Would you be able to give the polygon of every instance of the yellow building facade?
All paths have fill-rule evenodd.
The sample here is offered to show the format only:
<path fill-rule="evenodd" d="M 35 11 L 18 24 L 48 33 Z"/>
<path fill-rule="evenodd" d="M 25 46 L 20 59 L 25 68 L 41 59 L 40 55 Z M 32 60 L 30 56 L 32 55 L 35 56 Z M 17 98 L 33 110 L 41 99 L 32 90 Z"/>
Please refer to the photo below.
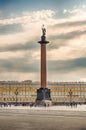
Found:
<path fill-rule="evenodd" d="M 11 82 L 0 82 L 0 103 L 26 103 L 35 102 L 37 94 L 36 96 L 36 93 L 37 89 L 41 87 L 39 86 L 41 85 L 30 82 L 15 82 L 9 81 Z M 53 103 L 59 103 L 72 102 L 86 103 L 86 83 L 84 82 L 59 82 L 55 83 L 50 83 L 46 86 L 48 86 L 49 89 L 50 87 L 51 93 L 51 98 Z"/>

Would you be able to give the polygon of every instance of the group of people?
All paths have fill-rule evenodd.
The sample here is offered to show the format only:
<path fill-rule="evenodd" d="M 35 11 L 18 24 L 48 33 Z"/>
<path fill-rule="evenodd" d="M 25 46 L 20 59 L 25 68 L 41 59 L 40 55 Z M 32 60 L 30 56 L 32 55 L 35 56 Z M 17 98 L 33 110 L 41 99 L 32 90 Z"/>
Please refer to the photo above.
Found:
<path fill-rule="evenodd" d="M 10 103 L 0 103 L 0 107 L 11 107 L 12 104 Z"/>
<path fill-rule="evenodd" d="M 72 109 L 72 107 L 77 107 L 77 102 L 73 102 L 75 101 L 71 102 L 66 102 L 66 106 L 69 107 L 70 105 Z"/>

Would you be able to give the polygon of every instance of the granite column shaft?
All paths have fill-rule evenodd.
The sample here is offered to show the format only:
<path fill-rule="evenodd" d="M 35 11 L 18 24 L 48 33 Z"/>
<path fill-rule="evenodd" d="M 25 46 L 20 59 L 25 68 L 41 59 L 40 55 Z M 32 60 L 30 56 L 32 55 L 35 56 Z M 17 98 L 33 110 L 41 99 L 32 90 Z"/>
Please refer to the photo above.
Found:
<path fill-rule="evenodd" d="M 41 86 L 42 88 L 46 88 L 46 79 L 47 81 L 46 76 L 47 78 L 46 73 L 46 44 L 44 43 L 45 44 L 41 44 Z"/>

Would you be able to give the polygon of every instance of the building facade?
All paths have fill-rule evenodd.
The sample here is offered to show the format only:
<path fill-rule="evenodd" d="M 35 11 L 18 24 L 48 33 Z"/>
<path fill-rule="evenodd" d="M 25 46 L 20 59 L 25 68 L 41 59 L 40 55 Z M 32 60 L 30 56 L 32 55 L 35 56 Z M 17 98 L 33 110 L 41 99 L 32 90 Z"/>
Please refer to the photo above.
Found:
<path fill-rule="evenodd" d="M 29 80 L 30 81 L 24 81 L 20 82 L 14 81 L 16 82 L 11 81 L 5 82 L 7 81 L 1 81 L 0 84 L 0 103 L 17 103 L 19 104 L 24 103 L 22 104 L 26 103 L 27 104 L 31 102 L 35 102 L 37 94 L 35 93 L 37 93 L 37 89 L 41 87 L 40 86 L 39 83 L 34 83 Z M 86 103 L 86 83 L 84 82 L 56 82 L 58 83 L 54 82 L 56 83 L 48 83 L 47 87 L 51 89 L 51 96 L 52 102 L 58 104 L 62 104 L 68 102 L 73 102 Z"/>

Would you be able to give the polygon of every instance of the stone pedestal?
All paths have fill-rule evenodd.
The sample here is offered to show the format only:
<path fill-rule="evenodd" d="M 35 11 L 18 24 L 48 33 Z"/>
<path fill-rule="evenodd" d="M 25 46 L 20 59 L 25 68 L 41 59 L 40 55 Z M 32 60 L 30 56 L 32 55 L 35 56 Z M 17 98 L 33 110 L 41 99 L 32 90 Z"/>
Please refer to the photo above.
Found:
<path fill-rule="evenodd" d="M 41 105 L 39 104 L 44 105 L 44 103 L 47 107 L 49 105 L 50 107 L 51 103 L 51 99 L 50 92 L 51 94 L 50 89 L 46 88 L 42 88 L 42 87 L 38 89 L 37 90 L 37 99 L 36 100 L 38 105 Z"/>
<path fill-rule="evenodd" d="M 41 100 L 39 101 L 44 100 L 51 100 L 50 93 L 50 89 L 46 88 L 41 88 L 37 89 L 37 100 Z"/>

